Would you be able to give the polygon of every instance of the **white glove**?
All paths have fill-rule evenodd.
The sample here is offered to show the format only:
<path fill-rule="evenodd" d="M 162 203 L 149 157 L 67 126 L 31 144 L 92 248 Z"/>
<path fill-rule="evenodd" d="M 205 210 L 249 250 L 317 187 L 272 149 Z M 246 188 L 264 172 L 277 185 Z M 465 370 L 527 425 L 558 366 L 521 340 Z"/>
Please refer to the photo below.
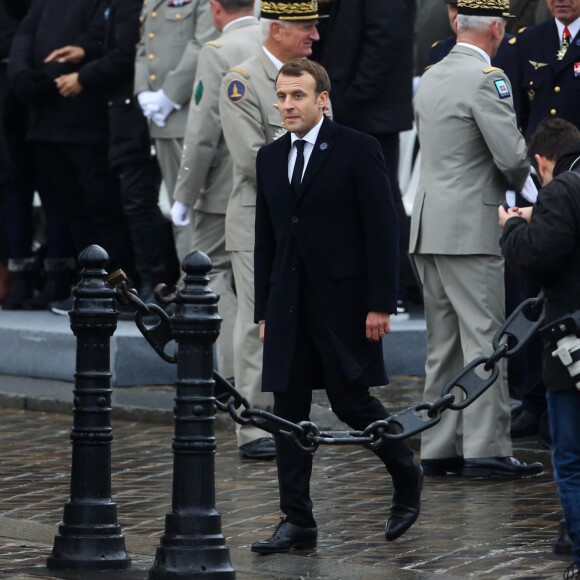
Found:
<path fill-rule="evenodd" d="M 532 178 L 531 173 L 527 178 L 520 194 L 522 197 L 532 204 L 536 202 L 538 194 L 537 188 Z"/>
<path fill-rule="evenodd" d="M 149 118 L 159 127 L 164 127 L 165 125 L 165 119 L 167 118 L 158 111 L 157 111 L 153 113 L 152 114 Z"/>
<path fill-rule="evenodd" d="M 156 92 L 150 91 L 142 91 L 137 95 L 137 99 L 145 117 L 150 119 L 153 115 L 155 113 L 159 111 L 159 107 L 156 103 Z"/>
<path fill-rule="evenodd" d="M 190 224 L 190 220 L 189 215 L 190 205 L 177 200 L 175 200 L 171 208 L 171 216 L 173 224 L 181 227 L 186 226 Z"/>
<path fill-rule="evenodd" d="M 161 88 L 154 93 L 155 97 L 152 104 L 159 108 L 153 116 L 154 122 L 159 126 L 163 126 L 167 118 L 173 111 L 181 108 L 181 106 L 169 99 Z"/>

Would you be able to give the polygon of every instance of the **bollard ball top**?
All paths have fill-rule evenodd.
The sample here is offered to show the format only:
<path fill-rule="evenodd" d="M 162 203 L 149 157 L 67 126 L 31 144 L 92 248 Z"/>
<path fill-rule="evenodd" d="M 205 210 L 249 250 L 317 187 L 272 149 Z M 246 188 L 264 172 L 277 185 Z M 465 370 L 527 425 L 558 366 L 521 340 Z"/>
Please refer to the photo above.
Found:
<path fill-rule="evenodd" d="M 84 249 L 79 256 L 79 264 L 82 269 L 105 269 L 109 261 L 109 257 L 106 251 L 98 245 L 91 245 Z"/>
<path fill-rule="evenodd" d="M 182 263 L 182 269 L 187 275 L 200 276 L 204 276 L 208 274 L 212 268 L 212 263 L 210 258 L 205 253 L 196 250 L 185 257 Z"/>

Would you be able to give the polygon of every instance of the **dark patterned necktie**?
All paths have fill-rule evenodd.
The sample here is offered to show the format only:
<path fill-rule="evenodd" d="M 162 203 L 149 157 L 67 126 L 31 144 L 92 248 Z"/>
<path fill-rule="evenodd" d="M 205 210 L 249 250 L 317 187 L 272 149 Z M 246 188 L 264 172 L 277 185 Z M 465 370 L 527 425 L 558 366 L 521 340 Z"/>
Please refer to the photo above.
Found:
<path fill-rule="evenodd" d="M 295 162 L 291 178 L 291 186 L 293 191 L 296 196 L 298 196 L 300 185 L 302 180 L 302 176 L 304 169 L 304 147 L 306 142 L 303 140 L 295 140 L 294 144 L 297 153 Z"/>

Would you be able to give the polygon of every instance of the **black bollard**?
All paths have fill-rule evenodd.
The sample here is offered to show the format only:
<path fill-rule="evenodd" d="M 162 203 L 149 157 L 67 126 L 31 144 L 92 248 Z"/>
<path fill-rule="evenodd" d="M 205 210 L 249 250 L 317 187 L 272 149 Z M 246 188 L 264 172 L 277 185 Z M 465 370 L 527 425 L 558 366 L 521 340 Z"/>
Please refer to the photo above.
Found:
<path fill-rule="evenodd" d="M 221 531 L 221 518 L 215 507 L 215 475 L 214 462 L 216 447 L 214 428 L 215 405 L 213 371 L 213 346 L 219 334 L 221 320 L 217 311 L 218 297 L 209 290 L 207 275 L 211 269 L 211 261 L 205 254 L 195 251 L 184 259 L 182 267 L 186 275 L 183 288 L 173 299 L 177 309 L 171 320 L 173 335 L 178 346 L 175 411 L 175 435 L 173 441 L 174 464 L 173 473 L 172 510 L 166 515 L 165 532 L 157 549 L 155 562 L 149 573 L 149 580 L 159 580 L 193 578 L 235 579 L 235 572 L 230 562 L 228 549 Z"/>
<path fill-rule="evenodd" d="M 105 283 L 108 256 L 104 249 L 93 244 L 80 253 L 81 281 L 73 291 L 74 305 L 70 313 L 71 327 L 77 339 L 75 384 L 73 409 L 74 419 L 71 435 L 72 445 L 72 464 L 70 498 L 64 507 L 63 523 L 59 527 L 59 533 L 55 538 L 52 554 L 47 561 L 47 568 L 99 570 L 128 568 L 131 562 L 125 548 L 125 541 L 117 521 L 116 505 L 111 498 L 111 443 L 113 438 L 111 429 L 110 338 L 116 329 L 117 315 L 113 300 L 116 292 Z"/>

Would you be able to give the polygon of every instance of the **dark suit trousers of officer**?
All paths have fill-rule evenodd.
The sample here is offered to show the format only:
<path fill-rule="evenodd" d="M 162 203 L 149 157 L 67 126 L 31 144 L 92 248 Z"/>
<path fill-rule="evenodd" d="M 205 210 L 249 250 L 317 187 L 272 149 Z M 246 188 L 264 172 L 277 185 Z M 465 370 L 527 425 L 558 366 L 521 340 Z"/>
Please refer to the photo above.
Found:
<path fill-rule="evenodd" d="M 297 422 L 309 420 L 313 388 L 325 388 L 333 411 L 339 419 L 355 430 L 362 430 L 373 422 L 388 417 L 389 413 L 379 401 L 370 395 L 368 387 L 348 384 L 341 370 L 340 362 L 332 347 L 326 326 L 320 319 L 320 310 L 316 306 L 302 267 L 302 279 L 298 315 L 298 331 L 293 362 L 287 392 L 274 392 L 274 412 L 279 416 L 290 421 Z M 310 495 L 310 484 L 313 456 L 299 448 L 295 443 L 281 436 L 275 436 L 280 498 L 280 507 L 289 522 L 302 527 L 317 527 L 312 512 L 312 503 Z M 374 451 L 392 476 L 395 487 L 416 486 L 417 474 L 411 450 L 405 442 L 389 442 Z M 366 332 L 363 324 L 361 332 Z"/>

